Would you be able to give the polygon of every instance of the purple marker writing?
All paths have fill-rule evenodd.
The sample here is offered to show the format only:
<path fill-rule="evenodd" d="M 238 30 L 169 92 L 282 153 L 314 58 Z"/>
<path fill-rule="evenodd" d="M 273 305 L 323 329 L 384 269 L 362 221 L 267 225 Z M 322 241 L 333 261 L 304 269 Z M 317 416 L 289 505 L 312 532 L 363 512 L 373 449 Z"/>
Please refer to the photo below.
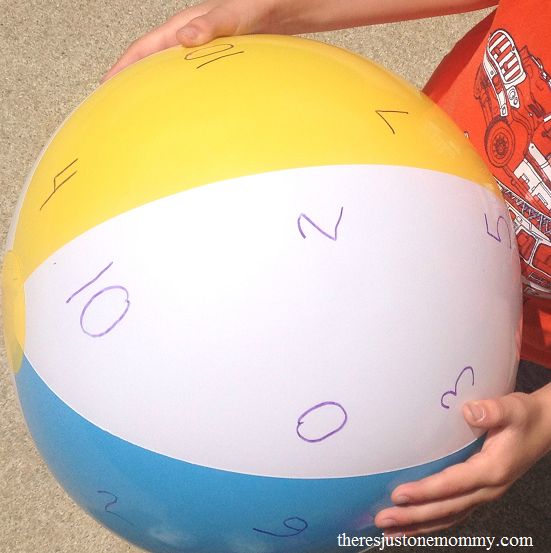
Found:
<path fill-rule="evenodd" d="M 488 235 L 498 242 L 502 243 L 502 239 L 500 233 L 500 223 L 502 223 L 502 226 L 505 225 L 509 241 L 509 249 L 513 248 L 512 247 L 512 242 L 510 230 L 505 217 L 500 215 L 497 219 L 496 224 L 496 234 L 494 234 L 490 231 L 489 227 L 487 214 L 485 212 L 484 217 L 485 217 L 486 231 Z"/>
<path fill-rule="evenodd" d="M 299 416 L 297 423 L 296 430 L 297 435 L 303 440 L 310 443 L 315 443 L 323 441 L 343 429 L 349 419 L 346 411 L 342 405 L 333 401 L 326 401 L 315 405 L 307 410 Z M 301 428 L 314 413 L 321 410 L 332 411 L 331 415 L 335 420 L 333 428 L 327 432 L 316 436 L 305 436 L 306 429 Z"/>
<path fill-rule="evenodd" d="M 297 221 L 299 231 L 303 238 L 306 238 L 306 234 L 303 231 L 301 222 L 303 218 L 304 219 L 323 235 L 332 240 L 335 241 L 337 240 L 337 231 L 343 215 L 343 207 L 341 207 L 339 216 L 337 221 L 335 225 L 333 234 L 330 234 L 317 225 L 313 220 L 303 213 L 300 214 Z"/>
<path fill-rule="evenodd" d="M 455 381 L 454 388 L 447 391 L 441 396 L 441 405 L 444 409 L 448 409 L 451 407 L 443 400 L 448 396 L 457 397 L 458 393 L 458 385 L 463 376 L 468 372 L 471 376 L 471 386 L 474 386 L 475 382 L 475 377 L 474 370 L 471 366 L 467 366 L 462 370 Z"/>
<path fill-rule="evenodd" d="M 95 338 L 104 336 L 110 332 L 126 315 L 130 307 L 129 294 L 128 290 L 124 287 L 119 285 L 114 285 L 103 288 L 92 296 L 85 305 L 80 316 L 80 325 L 83 332 L 90 336 Z M 86 328 L 85 327 L 85 318 L 88 310 L 94 301 L 102 295 L 112 290 L 119 290 L 123 292 L 125 296 L 124 301 L 124 307 L 121 314 L 117 316 L 113 322 L 109 323 L 107 327 L 99 332 L 93 332 Z M 71 302 L 75 297 L 97 281 L 113 264 L 113 261 L 105 267 L 91 280 L 81 287 L 69 297 L 66 301 L 67 304 Z"/>
<path fill-rule="evenodd" d="M 81 329 L 88 335 L 95 338 L 104 336 L 112 330 L 126 315 L 130 307 L 129 294 L 127 289 L 122 286 L 115 285 L 107 287 L 94 294 L 90 300 L 86 304 L 81 313 L 80 322 Z M 87 311 L 96 298 L 111 290 L 122 290 L 126 296 L 124 301 L 125 305 L 123 311 L 109 327 L 99 332 L 91 332 L 85 328 L 84 323 L 85 316 Z"/>

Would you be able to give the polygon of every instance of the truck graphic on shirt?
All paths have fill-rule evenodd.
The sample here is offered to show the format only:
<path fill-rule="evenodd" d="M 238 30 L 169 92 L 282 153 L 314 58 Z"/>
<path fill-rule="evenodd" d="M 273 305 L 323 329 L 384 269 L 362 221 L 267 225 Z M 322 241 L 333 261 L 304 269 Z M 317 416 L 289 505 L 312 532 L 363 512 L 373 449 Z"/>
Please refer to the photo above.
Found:
<path fill-rule="evenodd" d="M 476 75 L 474 95 L 481 105 L 487 128 L 484 140 L 486 152 L 492 171 L 500 186 L 504 197 L 508 204 L 518 243 L 526 291 L 534 295 L 551 296 L 551 80 L 541 61 L 524 46 L 519 50 L 510 34 L 501 28 L 490 34 L 483 61 Z"/>

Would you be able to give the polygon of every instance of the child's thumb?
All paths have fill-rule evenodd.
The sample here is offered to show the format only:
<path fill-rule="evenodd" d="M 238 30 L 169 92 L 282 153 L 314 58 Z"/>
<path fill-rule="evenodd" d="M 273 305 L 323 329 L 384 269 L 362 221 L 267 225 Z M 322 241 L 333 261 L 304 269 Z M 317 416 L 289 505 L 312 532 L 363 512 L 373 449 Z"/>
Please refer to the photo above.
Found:
<path fill-rule="evenodd" d="M 202 45 L 216 38 L 223 36 L 232 36 L 236 34 L 244 34 L 239 25 L 240 19 L 239 15 L 231 11 L 220 8 L 214 8 L 206 13 L 191 20 L 185 25 L 176 31 L 176 36 L 178 41 L 184 46 L 189 47 Z"/>
<path fill-rule="evenodd" d="M 479 428 L 489 429 L 508 425 L 514 421 L 514 402 L 509 401 L 507 397 L 500 397 L 500 398 L 466 402 L 463 407 L 463 412 L 465 420 L 472 426 Z"/>

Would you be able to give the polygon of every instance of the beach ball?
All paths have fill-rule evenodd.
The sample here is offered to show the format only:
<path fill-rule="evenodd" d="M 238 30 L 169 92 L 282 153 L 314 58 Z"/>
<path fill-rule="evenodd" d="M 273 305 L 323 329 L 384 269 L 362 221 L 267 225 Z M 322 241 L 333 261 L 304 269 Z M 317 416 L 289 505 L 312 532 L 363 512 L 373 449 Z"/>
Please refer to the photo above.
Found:
<path fill-rule="evenodd" d="M 461 405 L 467 400 L 497 396 L 512 390 L 518 360 L 521 311 L 519 260 L 511 222 L 495 182 L 463 134 L 429 99 L 397 76 L 353 53 L 311 40 L 266 35 L 223 38 L 197 48 L 174 47 L 136 63 L 93 92 L 61 125 L 41 154 L 26 183 L 9 234 L 3 274 L 6 343 L 21 406 L 30 431 L 45 462 L 73 499 L 104 525 L 139 547 L 157 553 L 321 553 L 337 550 L 337 535 L 377 536 L 373 519 L 396 485 L 423 477 L 470 457 L 484 439 L 463 420 Z"/>

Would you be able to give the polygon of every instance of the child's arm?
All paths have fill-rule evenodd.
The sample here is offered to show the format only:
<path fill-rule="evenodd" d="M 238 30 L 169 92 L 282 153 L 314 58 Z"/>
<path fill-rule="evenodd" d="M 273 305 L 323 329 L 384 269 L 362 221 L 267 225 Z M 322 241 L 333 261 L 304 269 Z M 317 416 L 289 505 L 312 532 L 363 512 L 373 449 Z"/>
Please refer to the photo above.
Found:
<path fill-rule="evenodd" d="M 206 0 L 180 12 L 130 45 L 120 58 L 102 79 L 108 79 L 125 67 L 146 56 L 180 43 L 188 47 L 202 45 L 217 37 L 257 33 L 296 34 L 323 31 L 427 17 L 470 11 L 496 5 L 499 0 L 270 0 Z"/>
<path fill-rule="evenodd" d="M 473 508 L 480 504 L 500 498 L 518 477 L 523 474 L 540 458 L 551 450 L 551 383 L 532 394 L 514 393 L 500 398 L 466 403 L 464 407 L 464 417 L 471 426 L 489 430 L 482 451 L 463 463 L 452 466 L 439 473 L 416 482 L 407 483 L 397 487 L 392 494 L 392 499 L 398 506 L 386 509 L 376 514 L 375 523 L 385 530 L 385 535 L 412 535 L 433 532 L 456 524 L 465 518 Z"/>

